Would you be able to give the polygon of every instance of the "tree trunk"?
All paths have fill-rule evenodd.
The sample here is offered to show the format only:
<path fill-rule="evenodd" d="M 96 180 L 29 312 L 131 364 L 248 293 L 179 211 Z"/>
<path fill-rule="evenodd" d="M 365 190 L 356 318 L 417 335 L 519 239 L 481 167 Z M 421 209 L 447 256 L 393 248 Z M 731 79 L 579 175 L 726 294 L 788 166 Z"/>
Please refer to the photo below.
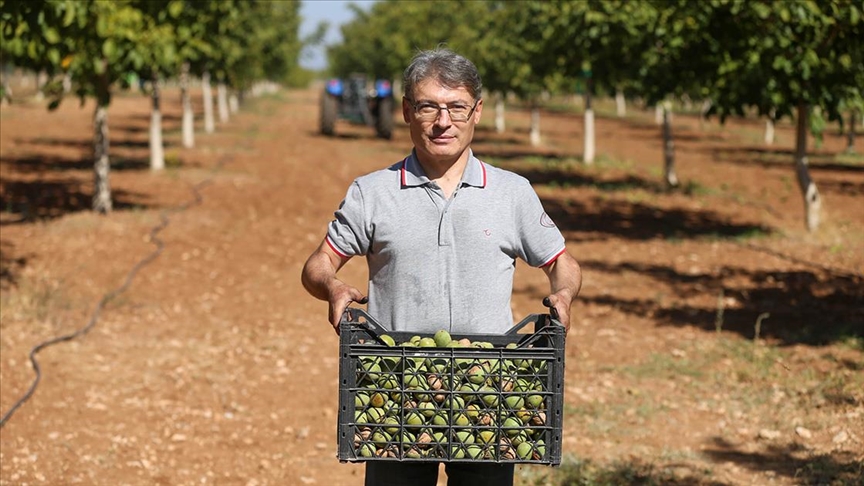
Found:
<path fill-rule="evenodd" d="M 773 145 L 775 138 L 775 124 L 776 110 L 771 108 L 766 121 L 766 127 L 765 132 L 764 141 L 766 145 Z"/>
<path fill-rule="evenodd" d="M 821 198 L 815 184 L 809 175 L 808 162 L 806 154 L 807 147 L 808 107 L 806 103 L 800 102 L 797 108 L 796 141 L 795 161 L 798 183 L 804 199 L 806 225 L 809 231 L 815 231 L 818 227 L 820 222 L 821 204 Z"/>
<path fill-rule="evenodd" d="M 152 105 L 150 131 L 150 169 L 153 171 L 159 171 L 164 170 L 165 165 L 164 150 L 162 136 L 162 126 L 160 90 L 158 74 L 154 74 L 152 80 L 152 89 L 151 93 L 152 99 Z"/>
<path fill-rule="evenodd" d="M 677 187 L 679 184 L 675 169 L 675 163 L 674 144 L 671 131 L 671 121 L 668 103 L 663 105 L 663 129 L 664 151 L 664 171 L 666 183 L 670 187 Z"/>
<path fill-rule="evenodd" d="M 101 100 L 97 104 L 94 116 L 94 191 L 92 201 L 92 210 L 98 213 L 107 214 L 113 211 L 109 178 L 110 167 L 109 154 L 109 141 L 107 103 Z"/>
<path fill-rule="evenodd" d="M 856 152 L 854 147 L 856 126 L 855 127 L 856 119 L 856 111 L 852 110 L 849 115 L 849 123 L 847 137 L 847 145 L 846 152 L 851 154 Z"/>
<path fill-rule="evenodd" d="M 704 129 L 704 127 L 707 122 L 707 117 L 713 103 L 709 98 L 705 100 L 704 99 L 700 108 L 700 129 Z"/>
<path fill-rule="evenodd" d="M 504 133 L 505 129 L 505 103 L 503 94 L 500 92 L 496 92 L 495 97 L 495 125 L 497 133 Z"/>
<path fill-rule="evenodd" d="M 48 76 L 47 72 L 43 70 L 38 72 L 36 76 L 36 91 L 35 98 L 38 102 L 44 100 L 45 96 L 43 90 L 48 80 Z"/>
<path fill-rule="evenodd" d="M 615 100 L 616 104 L 616 113 L 618 117 L 626 117 L 626 102 L 623 91 L 619 88 L 616 92 Z"/>
<path fill-rule="evenodd" d="M 592 104 L 591 90 L 592 84 L 589 78 L 585 92 L 584 128 L 584 141 L 583 162 L 587 165 L 593 165 L 595 154 L 595 143 L 594 114 Z"/>
<path fill-rule="evenodd" d="M 658 103 L 655 107 L 655 123 L 658 125 L 662 125 L 664 121 L 664 108 L 662 105 L 662 103 Z"/>
<path fill-rule="evenodd" d="M 229 115 L 227 97 L 227 87 L 223 80 L 222 81 L 217 82 L 217 100 L 219 119 L 220 123 L 227 123 L 229 120 Z"/>
<path fill-rule="evenodd" d="M 202 76 L 202 88 L 204 117 L 204 127 L 206 133 L 213 133 L 215 130 L 215 126 L 213 104 L 213 99 L 211 87 L 209 70 L 205 70 Z"/>
<path fill-rule="evenodd" d="M 535 101 L 532 105 L 531 114 L 530 134 L 529 136 L 531 146 L 539 146 L 541 142 L 540 127 L 540 112 L 539 107 Z"/>
<path fill-rule="evenodd" d="M 4 101 L 11 105 L 12 103 L 12 96 L 13 92 L 11 86 L 10 80 L 12 76 L 13 72 L 13 67 L 11 63 L 5 62 L 7 63 L 3 63 L 2 70 L 2 92 L 3 90 L 2 98 L 0 98 L 0 103 L 1 105 Z"/>
<path fill-rule="evenodd" d="M 228 106 L 230 113 L 235 114 L 239 111 L 239 100 L 238 95 L 233 91 L 228 97 Z"/>
<path fill-rule="evenodd" d="M 194 114 L 192 109 L 189 91 L 189 71 L 190 67 L 188 62 L 184 62 L 181 67 L 180 79 L 182 114 L 182 145 L 186 148 L 194 148 Z"/>

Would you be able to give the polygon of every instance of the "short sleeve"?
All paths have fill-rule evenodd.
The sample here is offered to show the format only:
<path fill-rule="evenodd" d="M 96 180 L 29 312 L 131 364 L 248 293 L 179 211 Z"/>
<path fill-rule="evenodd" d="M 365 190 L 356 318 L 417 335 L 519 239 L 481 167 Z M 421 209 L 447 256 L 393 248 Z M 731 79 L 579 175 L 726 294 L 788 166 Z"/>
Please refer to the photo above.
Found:
<path fill-rule="evenodd" d="M 527 181 L 521 188 L 515 213 L 519 247 L 517 249 L 519 256 L 530 265 L 536 267 L 541 267 L 550 263 L 563 253 L 565 249 L 565 239 L 553 221 L 545 211 L 539 197 Z"/>
<path fill-rule="evenodd" d="M 366 217 L 363 196 L 359 184 L 355 181 L 348 189 L 346 196 L 335 213 L 335 219 L 329 224 L 326 238 L 328 243 L 334 251 L 344 257 L 363 255 L 367 253 L 370 243 L 370 237 L 366 225 Z"/>

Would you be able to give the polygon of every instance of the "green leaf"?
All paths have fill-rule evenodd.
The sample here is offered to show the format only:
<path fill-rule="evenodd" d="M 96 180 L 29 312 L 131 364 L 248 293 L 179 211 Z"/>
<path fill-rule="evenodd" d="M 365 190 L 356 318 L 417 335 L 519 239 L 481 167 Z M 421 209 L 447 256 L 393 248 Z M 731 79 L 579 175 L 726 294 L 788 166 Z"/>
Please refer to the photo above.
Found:
<path fill-rule="evenodd" d="M 51 64 L 51 65 L 56 66 L 60 66 L 61 59 L 59 50 L 55 48 L 52 48 L 47 51 L 46 56 Z"/>
<path fill-rule="evenodd" d="M 46 42 L 50 44 L 56 44 L 60 42 L 60 35 L 56 29 L 52 27 L 45 27 L 43 31 L 43 36 Z"/>
<path fill-rule="evenodd" d="M 180 1 L 171 1 L 168 6 L 168 11 L 169 15 L 173 18 L 178 18 L 183 10 L 183 3 Z"/>
<path fill-rule="evenodd" d="M 114 40 L 109 38 L 105 40 L 102 46 L 102 55 L 109 59 L 113 59 L 114 55 L 116 51 L 116 46 Z"/>

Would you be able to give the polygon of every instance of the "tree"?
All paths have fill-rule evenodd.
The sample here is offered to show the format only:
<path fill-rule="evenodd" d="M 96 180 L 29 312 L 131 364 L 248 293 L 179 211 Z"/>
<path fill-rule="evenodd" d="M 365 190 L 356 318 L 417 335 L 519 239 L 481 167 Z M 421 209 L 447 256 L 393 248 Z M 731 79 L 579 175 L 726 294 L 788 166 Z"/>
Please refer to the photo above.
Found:
<path fill-rule="evenodd" d="M 624 90 L 636 77 L 637 59 L 643 48 L 644 30 L 653 11 L 645 2 L 588 0 L 576 2 L 563 0 L 521 2 L 507 5 L 512 9 L 516 28 L 512 37 L 520 48 L 527 52 L 532 71 L 542 77 L 555 76 L 563 80 L 583 80 L 585 85 L 584 140 L 583 162 L 593 164 L 595 149 L 592 96 L 596 88 L 611 92 Z M 512 31 L 501 29 L 498 34 Z"/>
<path fill-rule="evenodd" d="M 341 27 L 343 41 L 326 49 L 331 72 L 337 77 L 346 77 L 357 72 L 379 78 L 398 78 L 418 51 L 444 45 L 458 52 L 467 52 L 472 42 L 478 38 L 483 15 L 488 12 L 491 4 L 467 0 L 446 1 L 446 8 L 442 8 L 441 2 L 407 2 L 395 0 L 385 0 L 374 3 L 368 12 L 355 5 L 351 5 L 355 18 Z"/>
<path fill-rule="evenodd" d="M 32 64 L 54 72 L 62 68 L 68 70 L 77 81 L 76 95 L 83 99 L 91 97 L 97 101 L 94 116 L 94 192 L 92 202 L 93 211 L 108 214 L 112 209 L 109 175 L 110 169 L 109 154 L 108 109 L 111 99 L 111 86 L 122 79 L 129 71 L 136 72 L 143 68 L 144 58 L 138 46 L 145 29 L 144 15 L 130 1 L 102 2 L 92 0 L 6 1 L 2 4 L 3 31 L 4 37 L 17 39 L 27 47 L 23 50 Z M 62 93 L 51 100 L 49 107 L 56 108 L 62 99 Z"/>
<path fill-rule="evenodd" d="M 804 199 L 806 226 L 811 232 L 818 228 L 821 215 L 821 197 L 809 172 L 807 154 L 808 117 L 815 106 L 831 120 L 842 120 L 842 107 L 861 102 L 864 78 L 864 7 L 858 2 L 836 0 L 828 2 L 808 1 L 788 2 L 715 0 L 705 27 L 706 33 L 716 40 L 720 61 L 713 75 L 713 96 L 716 111 L 723 117 L 732 114 L 741 114 L 749 107 L 755 107 L 762 116 L 775 110 L 777 117 L 792 116 L 796 119 L 796 142 L 794 158 L 798 183 Z"/>

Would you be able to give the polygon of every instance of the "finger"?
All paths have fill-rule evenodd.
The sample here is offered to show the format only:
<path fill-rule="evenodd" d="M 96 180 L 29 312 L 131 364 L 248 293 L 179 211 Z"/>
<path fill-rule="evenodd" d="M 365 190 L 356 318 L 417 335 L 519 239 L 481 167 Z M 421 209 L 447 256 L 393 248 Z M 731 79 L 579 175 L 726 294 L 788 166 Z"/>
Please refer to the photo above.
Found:
<path fill-rule="evenodd" d="M 549 312 L 551 317 L 556 320 L 560 318 L 560 314 L 556 307 L 552 304 L 551 300 L 552 299 L 548 296 L 543 299 L 543 305 L 549 308 Z"/>
<path fill-rule="evenodd" d="M 364 296 L 358 300 L 356 300 L 357 303 L 362 304 L 367 304 L 368 302 L 368 297 L 366 296 Z"/>

